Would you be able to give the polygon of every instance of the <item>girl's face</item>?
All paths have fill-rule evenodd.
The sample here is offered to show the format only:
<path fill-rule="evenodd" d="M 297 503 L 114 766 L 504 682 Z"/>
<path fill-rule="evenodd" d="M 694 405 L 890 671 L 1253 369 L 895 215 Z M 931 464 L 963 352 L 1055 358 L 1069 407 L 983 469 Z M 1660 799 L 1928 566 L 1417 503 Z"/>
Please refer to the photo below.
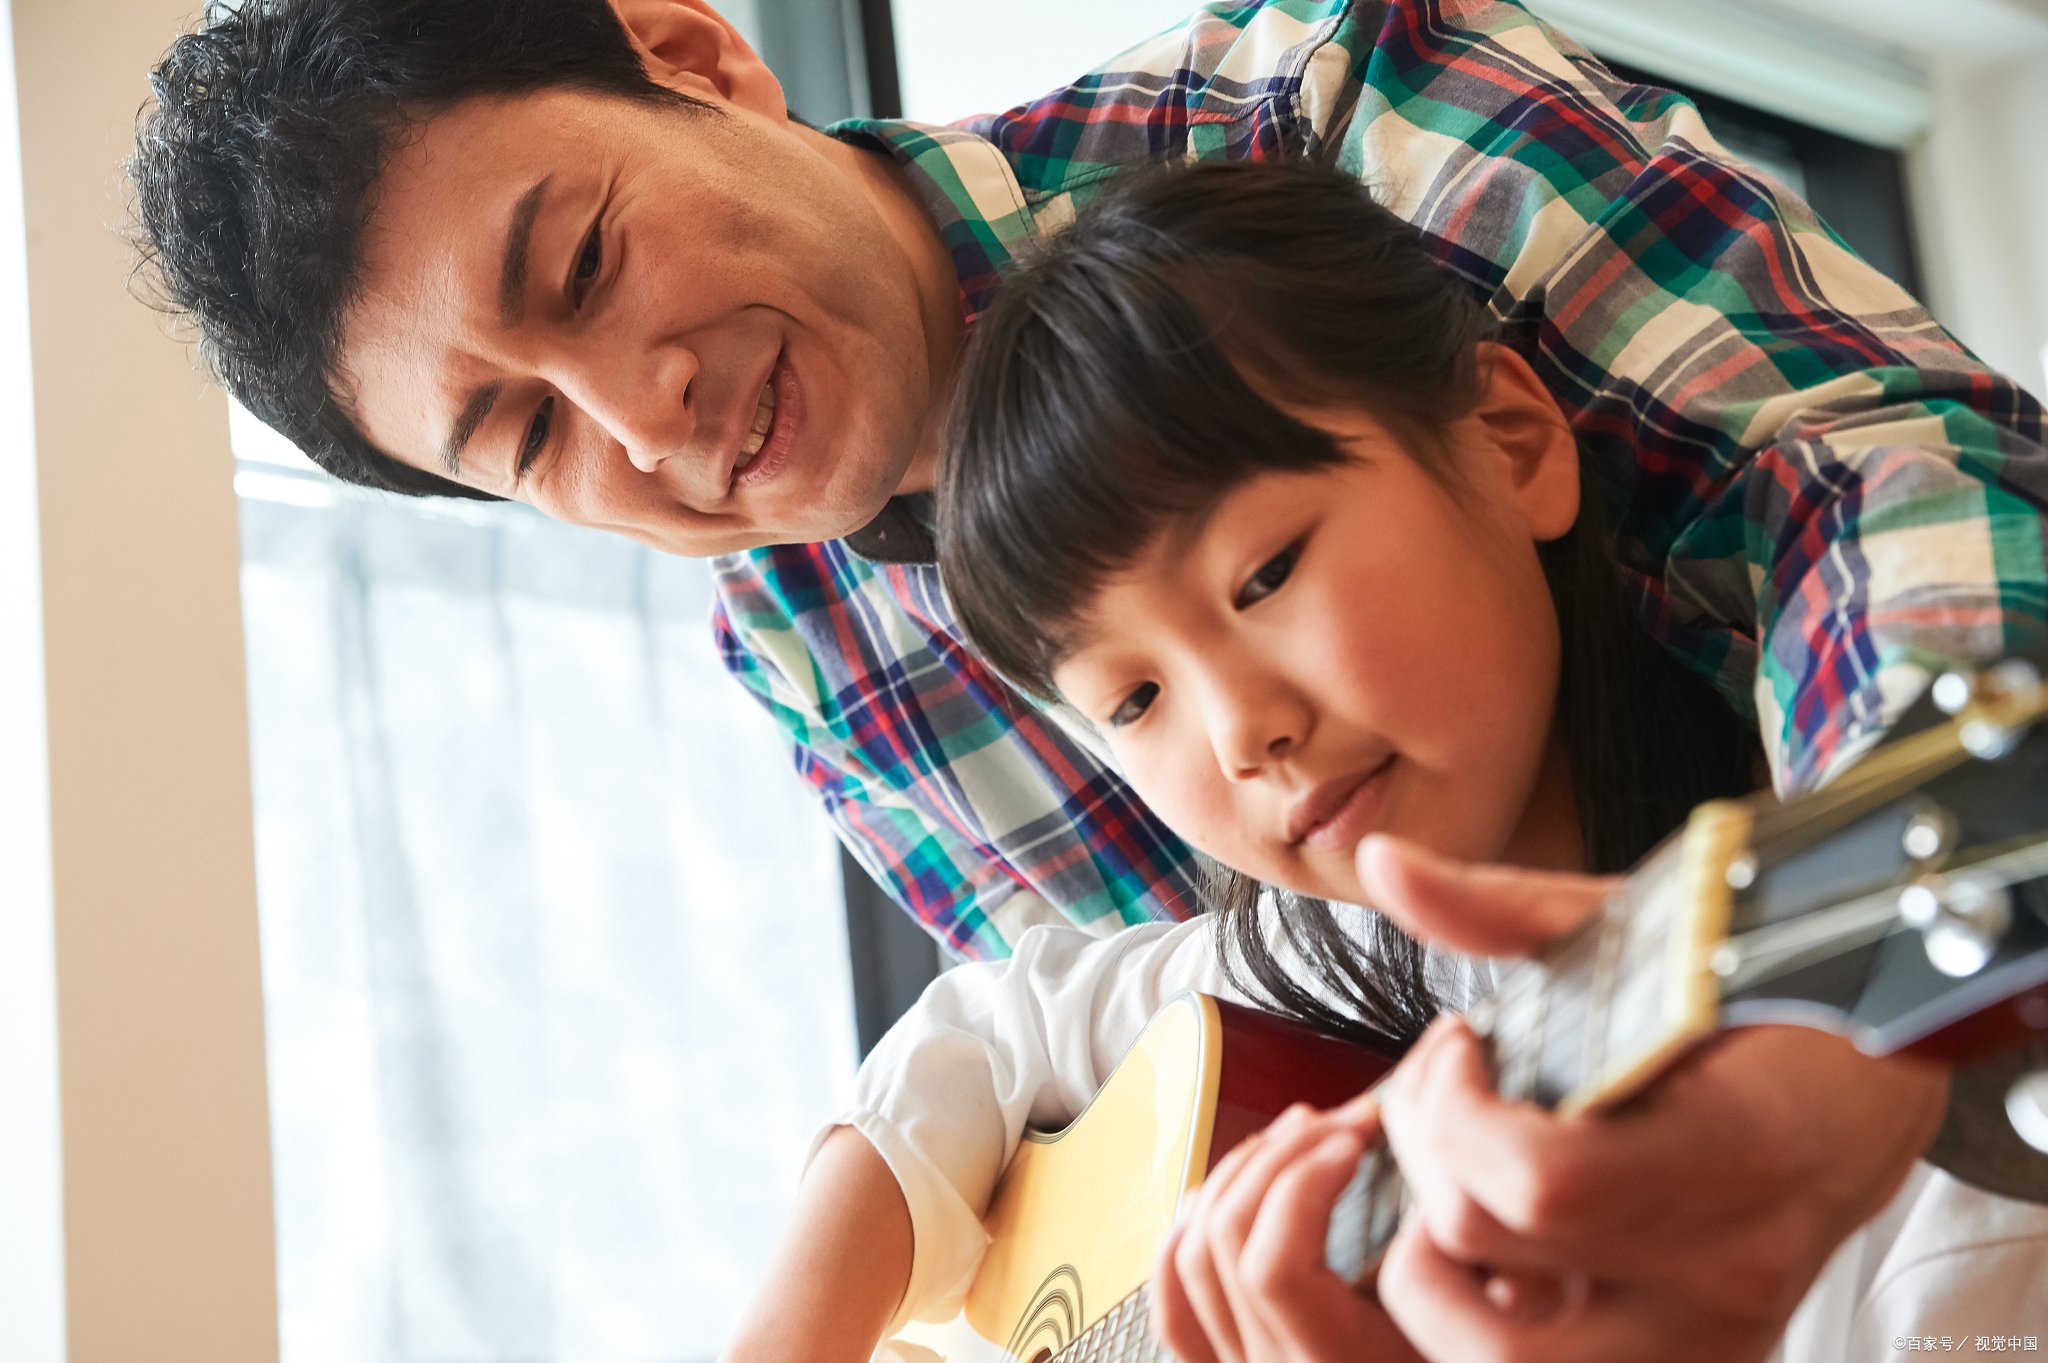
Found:
<path fill-rule="evenodd" d="M 1489 346 L 1492 380 L 1479 410 L 1450 429 L 1452 477 L 1438 482 L 1373 417 L 1354 409 L 1288 411 L 1342 440 L 1351 461 L 1323 472 L 1260 474 L 1231 490 L 1205 512 L 1168 525 L 1131 568 L 1109 579 L 1081 617 L 1079 644 L 1054 671 L 1056 685 L 1103 731 L 1132 783 L 1166 823 L 1212 856 L 1263 881 L 1334 899 L 1361 900 L 1353 853 L 1366 832 L 1394 832 L 1457 858 L 1578 865 L 1577 833 L 1562 747 L 1552 737 L 1559 662 L 1558 627 L 1535 545 L 1568 530 L 1578 509 L 1577 451 L 1560 412 L 1518 356 Z"/>

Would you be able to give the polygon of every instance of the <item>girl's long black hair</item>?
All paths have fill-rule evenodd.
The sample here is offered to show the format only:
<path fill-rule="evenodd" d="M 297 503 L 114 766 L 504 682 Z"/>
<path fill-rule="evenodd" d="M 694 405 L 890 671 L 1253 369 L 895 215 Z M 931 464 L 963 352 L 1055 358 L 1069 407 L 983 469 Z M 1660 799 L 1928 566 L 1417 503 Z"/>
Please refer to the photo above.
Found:
<path fill-rule="evenodd" d="M 1418 234 L 1347 176 L 1300 165 L 1229 163 L 1131 175 L 1015 271 L 978 326 L 958 385 L 939 477 L 939 559 L 944 583 L 966 634 L 999 671 L 1034 695 L 1052 695 L 1051 675 L 1101 581 L 1136 560 L 1167 520 L 1198 510 L 1259 472 L 1323 469 L 1347 458 L 1336 439 L 1283 413 L 1265 394 L 1301 405 L 1354 404 L 1388 426 L 1424 468 L 1455 493 L 1442 434 L 1475 407 L 1486 383 L 1477 347 L 1494 329 L 1467 286 L 1431 258 Z M 1619 871 L 1634 863 L 1702 800 L 1752 789 L 1758 745 L 1753 729 L 1708 682 L 1650 639 L 1625 597 L 1611 557 L 1604 490 L 1585 460 L 1580 517 L 1568 534 L 1539 548 L 1562 635 L 1559 707 L 1589 871 Z M 1380 1044 L 1410 1042 L 1437 1011 L 1420 944 L 1376 916 L 1363 951 L 1321 901 L 1282 893 L 1281 928 L 1309 974 L 1303 979 L 1276 956 L 1259 922 L 1256 882 L 1220 866 L 1210 878 L 1209 908 L 1220 912 L 1224 967 L 1252 997 L 1328 1032 Z"/>

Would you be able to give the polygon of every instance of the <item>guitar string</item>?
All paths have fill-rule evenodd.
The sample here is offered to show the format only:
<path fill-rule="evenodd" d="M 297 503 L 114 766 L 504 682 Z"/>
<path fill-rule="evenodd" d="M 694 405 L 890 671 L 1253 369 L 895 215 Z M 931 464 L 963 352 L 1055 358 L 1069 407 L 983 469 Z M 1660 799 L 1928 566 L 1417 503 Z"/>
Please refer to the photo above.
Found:
<path fill-rule="evenodd" d="M 1740 964 L 1723 977 L 1723 991 L 1734 993 L 1797 968 L 1812 951 L 1865 943 L 1906 927 L 1899 914 L 1899 898 L 1904 886 L 1892 886 L 1783 923 L 1770 925 L 1730 936 L 1723 945 L 1738 951 Z M 1945 868 L 1939 875 L 1952 884 L 1985 891 L 2001 890 L 2048 875 L 2048 840 L 2030 842 L 2016 850 Z"/>

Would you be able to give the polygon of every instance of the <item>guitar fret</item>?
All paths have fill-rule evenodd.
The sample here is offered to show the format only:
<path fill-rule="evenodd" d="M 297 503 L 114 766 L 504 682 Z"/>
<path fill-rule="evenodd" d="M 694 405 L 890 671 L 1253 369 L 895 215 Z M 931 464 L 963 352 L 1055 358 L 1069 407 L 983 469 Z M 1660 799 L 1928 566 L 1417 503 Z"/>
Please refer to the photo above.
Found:
<path fill-rule="evenodd" d="M 1571 979 L 1559 979 L 1555 973 L 1547 992 L 1547 1034 L 1542 1045 L 1532 1100 L 1546 1108 L 1553 1107 L 1578 1085 L 1581 1073 L 1579 1063 L 1584 1051 L 1584 1025 L 1588 1004 L 1579 985 L 1579 976 L 1590 972 L 1590 961 L 1572 963 L 1581 968 L 1573 970 Z"/>
<path fill-rule="evenodd" d="M 1533 1089 L 1537 1061 L 1543 1029 L 1543 967 L 1531 964 L 1516 968 L 1503 980 L 1500 991 L 1501 1003 L 1493 1035 L 1496 1062 L 1499 1069 L 1498 1087 L 1504 1096 L 1519 1100 L 1529 1097 Z"/>
<path fill-rule="evenodd" d="M 1671 925 L 1667 906 L 1653 901 L 1627 905 L 1622 951 L 1610 1000 L 1606 1050 L 1609 1057 L 1624 1058 L 1647 1038 L 1654 1035 L 1663 1015 L 1666 980 L 1665 951 Z"/>
<path fill-rule="evenodd" d="M 1589 1015 L 1585 1027 L 1585 1046 L 1581 1061 L 1581 1072 L 1586 1082 L 1592 1082 L 1600 1075 L 1609 1054 L 1609 1033 L 1615 985 L 1626 934 L 1626 909 L 1619 896 L 1612 896 L 1602 905 L 1594 967 L 1588 990 Z"/>

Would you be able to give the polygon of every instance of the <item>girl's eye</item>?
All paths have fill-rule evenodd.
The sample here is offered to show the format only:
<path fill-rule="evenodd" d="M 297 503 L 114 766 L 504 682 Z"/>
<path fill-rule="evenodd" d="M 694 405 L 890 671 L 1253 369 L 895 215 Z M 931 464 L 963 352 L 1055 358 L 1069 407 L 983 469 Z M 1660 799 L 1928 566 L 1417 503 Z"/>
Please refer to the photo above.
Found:
<path fill-rule="evenodd" d="M 1238 609 L 1243 609 L 1272 594 L 1286 582 L 1299 557 L 1299 546 L 1291 546 L 1262 565 L 1241 587 L 1233 604 Z"/>
<path fill-rule="evenodd" d="M 519 455 L 517 475 L 523 478 L 545 447 L 551 429 L 553 397 L 549 397 L 541 403 L 529 427 Z"/>
<path fill-rule="evenodd" d="M 1111 727 L 1120 728 L 1134 722 L 1142 716 L 1159 693 L 1159 685 L 1148 682 L 1141 685 L 1128 695 L 1111 714 L 1108 721 Z"/>
<path fill-rule="evenodd" d="M 579 302 L 586 286 L 595 281 L 601 270 L 603 261 L 601 232 L 594 227 L 583 247 L 573 275 Z"/>

